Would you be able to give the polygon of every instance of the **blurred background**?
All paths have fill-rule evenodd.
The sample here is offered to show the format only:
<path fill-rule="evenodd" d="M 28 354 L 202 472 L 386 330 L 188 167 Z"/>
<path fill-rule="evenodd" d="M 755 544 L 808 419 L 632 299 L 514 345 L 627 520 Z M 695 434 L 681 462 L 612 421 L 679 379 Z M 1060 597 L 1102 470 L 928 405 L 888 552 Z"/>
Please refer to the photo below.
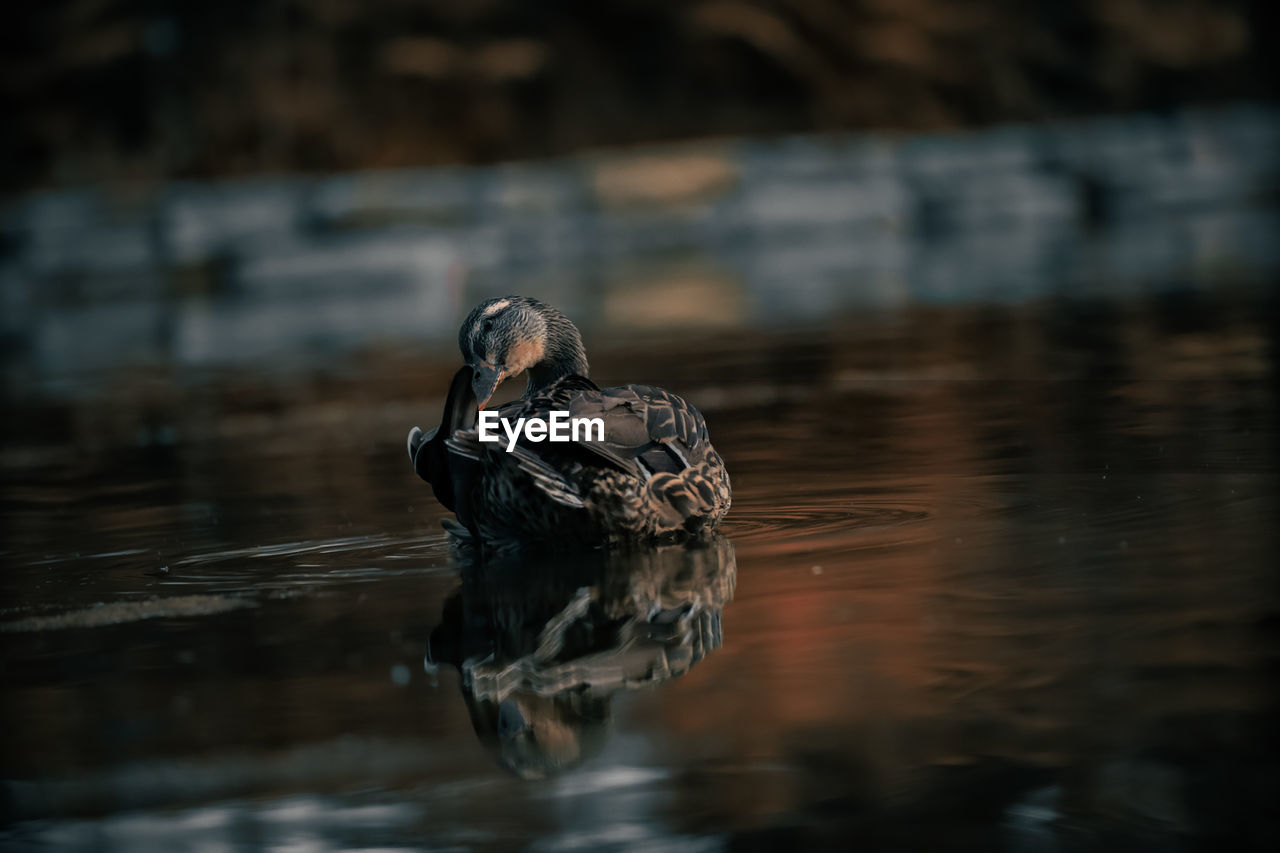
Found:
<path fill-rule="evenodd" d="M 324 172 L 542 158 L 598 146 L 738 135 L 876 129 L 926 131 L 1213 104 L 1274 96 L 1275 58 L 1264 46 L 1270 3 L 1201 0 L 1052 3 L 922 0 L 716 0 L 709 2 L 509 2 L 428 3 L 409 0 L 188 3 L 82 0 L 41 5 L 15 14 L 6 28 L 4 85 L 8 129 L 1 158 L 5 187 L 22 189 L 113 180 L 155 181 L 183 177 L 213 178 L 288 171 Z"/>
<path fill-rule="evenodd" d="M 805 321 L 864 307 L 1144 288 L 1151 279 L 1271 275 L 1279 124 L 1274 103 L 1274 58 L 1262 42 L 1268 3 L 1124 0 L 1108 3 L 791 2 L 431 3 L 268 2 L 203 4 L 82 0 L 23 9 L 6 28 L 3 83 L 7 114 L 2 142 L 4 349 L 10 387 L 117 363 L 210 363 L 327 348 L 449 338 L 464 307 L 491 293 L 536 292 L 584 321 L 643 325 Z"/>
<path fill-rule="evenodd" d="M 1275 671 L 1280 655 L 1280 592 L 1275 565 L 1280 147 L 1272 3 L 1193 0 L 1028 3 L 1009 0 L 740 0 L 516 3 L 74 0 L 12 9 L 0 38 L 0 362 L 3 366 L 0 845 L 12 850 L 505 849 L 769 850 L 784 842 L 810 849 L 1135 850 L 1270 849 L 1276 837 Z M 403 457 L 406 429 L 433 426 L 458 357 L 456 327 L 475 302 L 508 292 L 539 296 L 582 327 L 596 381 L 663 384 L 703 409 L 736 493 L 715 572 L 714 635 L 687 664 L 615 699 L 594 752 L 541 784 L 513 778 L 492 759 L 460 673 L 431 662 L 426 639 L 445 622 L 503 664 L 501 625 L 537 625 L 566 601 L 563 577 L 606 577 L 662 600 L 652 561 L 529 566 L 527 587 L 494 598 L 439 531 L 443 513 Z M 546 612 L 511 614 L 511 600 L 539 601 Z"/>

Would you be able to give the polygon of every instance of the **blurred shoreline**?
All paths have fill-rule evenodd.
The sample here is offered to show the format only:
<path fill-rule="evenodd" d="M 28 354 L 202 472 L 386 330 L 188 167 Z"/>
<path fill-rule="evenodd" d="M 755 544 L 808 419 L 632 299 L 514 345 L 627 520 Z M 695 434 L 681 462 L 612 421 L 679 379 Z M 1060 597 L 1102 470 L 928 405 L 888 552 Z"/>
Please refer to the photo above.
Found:
<path fill-rule="evenodd" d="M 198 368 L 316 357 L 376 346 L 450 342 L 461 311 L 483 296 L 521 291 L 558 304 L 587 330 L 734 329 L 808 324 L 843 315 L 958 302 L 1017 303 L 1047 297 L 1119 297 L 1173 288 L 1270 283 L 1280 263 L 1280 107 L 1243 104 L 1219 109 L 925 135 L 857 134 L 726 140 L 597 153 L 532 163 L 172 183 L 136 195 L 95 187 L 28 194 L 4 211 L 0 283 L 5 381 L 10 390 L 48 386 L 83 372 L 159 364 Z"/>

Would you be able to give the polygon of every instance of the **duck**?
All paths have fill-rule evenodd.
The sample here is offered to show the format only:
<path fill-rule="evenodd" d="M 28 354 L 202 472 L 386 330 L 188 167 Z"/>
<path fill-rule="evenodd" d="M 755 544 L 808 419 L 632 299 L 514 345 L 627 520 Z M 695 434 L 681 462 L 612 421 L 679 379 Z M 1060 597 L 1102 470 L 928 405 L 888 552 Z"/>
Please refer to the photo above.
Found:
<path fill-rule="evenodd" d="M 415 426 L 408 433 L 408 452 L 416 474 L 431 485 L 436 498 L 457 517 L 443 525 L 461 541 L 501 547 L 531 543 L 582 545 L 652 542 L 710 536 L 729 510 L 733 494 L 724 461 L 712 445 L 704 416 L 684 398 L 654 385 L 630 384 L 601 388 L 591 381 L 581 332 L 559 309 L 533 298 L 513 295 L 488 299 L 475 307 L 461 324 L 458 341 L 464 362 L 450 384 L 439 427 L 427 433 Z M 573 432 L 571 440 L 534 442 L 523 432 L 515 442 L 482 440 L 478 420 L 505 379 L 527 375 L 523 395 L 496 408 L 499 421 L 514 424 L 519 418 L 548 420 L 552 412 L 568 412 L 570 418 L 600 419 L 604 427 Z"/>
<path fill-rule="evenodd" d="M 453 667 L 477 737 L 498 764 L 523 779 L 545 779 L 572 769 L 600 752 L 607 740 L 614 699 L 631 691 L 657 687 L 680 677 L 723 645 L 722 613 L 734 597 L 737 564 L 732 543 L 720 533 L 696 542 L 546 555 L 508 554 L 461 566 L 457 586 L 444 602 L 440 619 L 427 638 L 424 659 L 433 665 Z"/>

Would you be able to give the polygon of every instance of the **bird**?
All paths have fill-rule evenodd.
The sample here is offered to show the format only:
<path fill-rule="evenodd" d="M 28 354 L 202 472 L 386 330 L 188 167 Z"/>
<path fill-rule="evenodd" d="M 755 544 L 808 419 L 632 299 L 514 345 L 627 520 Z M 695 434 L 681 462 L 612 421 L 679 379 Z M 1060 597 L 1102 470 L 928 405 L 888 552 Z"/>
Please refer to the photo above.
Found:
<path fill-rule="evenodd" d="M 543 779 L 567 771 L 600 752 L 606 742 L 615 696 L 676 680 L 723 644 L 722 614 L 734 595 L 737 563 L 731 542 L 719 533 L 697 542 L 547 555 L 501 554 L 489 560 L 461 564 L 458 587 L 444 601 L 440 622 L 428 634 L 424 658 L 431 664 L 452 666 L 478 739 L 501 765 L 523 779 Z"/>
<path fill-rule="evenodd" d="M 682 397 L 653 385 L 631 384 L 601 388 L 590 380 L 588 362 L 580 331 L 560 310 L 535 298 L 514 295 L 488 299 L 474 308 L 459 327 L 459 345 L 464 363 L 452 379 L 439 427 L 427 434 L 413 426 L 407 441 L 414 470 L 431 485 L 436 498 L 457 517 L 443 525 L 461 541 L 497 547 L 530 544 L 608 545 L 705 537 L 715 530 L 730 508 L 733 493 L 724 461 L 712 445 L 704 416 Z M 573 440 L 533 442 L 524 433 L 514 443 L 483 441 L 476 422 L 505 378 L 527 374 L 523 396 L 497 407 L 498 418 L 514 424 L 518 418 L 548 418 L 553 411 L 568 411 L 571 418 L 600 418 L 604 429 L 573 434 Z"/>

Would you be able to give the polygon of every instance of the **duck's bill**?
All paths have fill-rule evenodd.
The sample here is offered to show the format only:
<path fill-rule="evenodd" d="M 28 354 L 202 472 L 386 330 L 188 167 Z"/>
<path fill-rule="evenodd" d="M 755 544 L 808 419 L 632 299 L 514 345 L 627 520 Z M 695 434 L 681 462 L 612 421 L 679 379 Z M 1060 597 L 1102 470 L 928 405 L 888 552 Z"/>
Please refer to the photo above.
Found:
<path fill-rule="evenodd" d="M 506 370 L 501 367 L 496 367 L 482 364 L 477 366 L 473 366 L 474 374 L 472 381 L 472 387 L 478 403 L 478 410 L 483 410 L 498 387 L 507 376 Z"/>

